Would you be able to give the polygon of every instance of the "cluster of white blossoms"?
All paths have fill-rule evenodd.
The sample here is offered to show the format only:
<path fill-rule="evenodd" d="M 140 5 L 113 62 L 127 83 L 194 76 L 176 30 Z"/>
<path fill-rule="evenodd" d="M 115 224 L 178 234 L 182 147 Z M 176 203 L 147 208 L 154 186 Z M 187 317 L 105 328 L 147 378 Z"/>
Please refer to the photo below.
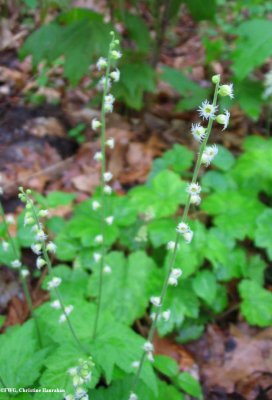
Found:
<path fill-rule="evenodd" d="M 148 339 L 144 344 L 143 349 L 147 356 L 148 360 L 153 361 L 154 348 L 152 342 L 157 321 L 163 320 L 168 321 L 172 315 L 170 310 L 162 311 L 165 293 L 168 286 L 177 286 L 179 278 L 182 276 L 182 270 L 171 266 L 175 263 L 176 252 L 179 247 L 179 239 L 181 235 L 186 243 L 191 244 L 194 234 L 190 227 L 186 222 L 190 204 L 199 205 L 201 202 L 201 187 L 197 181 L 197 177 L 199 170 L 201 164 L 209 165 L 217 154 L 218 150 L 216 145 L 206 146 L 210 133 L 213 120 L 222 125 L 224 131 L 229 124 L 230 114 L 226 109 L 224 113 L 217 115 L 218 109 L 216 102 L 218 95 L 225 97 L 226 96 L 233 98 L 233 84 L 224 85 L 220 85 L 220 76 L 216 75 L 212 78 L 212 82 L 216 85 L 214 99 L 212 103 L 207 100 L 204 101 L 198 110 L 201 117 L 205 120 L 209 121 L 206 128 L 199 123 L 193 124 L 191 129 L 191 133 L 195 140 L 201 144 L 200 151 L 193 176 L 192 182 L 187 185 L 186 191 L 188 195 L 186 205 L 184 210 L 183 219 L 176 227 L 177 236 L 175 241 L 169 241 L 166 248 L 173 253 L 171 259 L 168 273 L 165 279 L 164 285 L 160 296 L 152 296 L 150 299 L 151 304 L 155 307 L 155 312 L 151 313 L 152 324 Z M 138 395 L 134 392 L 139 378 L 145 357 L 141 357 L 141 361 L 134 361 L 131 367 L 137 369 L 136 381 L 134 383 L 131 391 L 128 400 L 138 400 Z"/>
<path fill-rule="evenodd" d="M 187 244 L 191 243 L 191 242 L 193 238 L 193 233 L 189 226 L 189 225 L 184 222 L 182 222 L 178 224 L 176 228 L 177 233 L 178 233 L 183 236 L 184 240 Z"/>
<path fill-rule="evenodd" d="M 23 188 L 19 188 L 20 192 L 19 197 L 21 201 L 25 202 L 25 206 L 26 210 L 24 218 L 24 226 L 31 226 L 32 231 L 35 233 L 35 237 L 34 242 L 31 246 L 33 253 L 37 255 L 36 264 L 37 269 L 41 269 L 47 265 L 47 262 L 45 258 L 45 252 L 54 254 L 57 250 L 57 246 L 51 241 L 47 241 L 48 237 L 43 228 L 43 224 L 40 222 L 40 218 L 45 218 L 49 216 L 49 213 L 47 209 L 40 209 L 39 211 L 34 207 L 34 203 L 32 199 L 28 196 L 32 191 L 28 189 L 24 194 Z"/>
<path fill-rule="evenodd" d="M 101 121 L 96 118 L 92 120 L 92 129 L 96 131 L 102 129 L 101 141 L 102 139 L 101 149 L 94 154 L 94 160 L 101 164 L 101 169 L 102 171 L 101 176 L 102 190 L 103 194 L 110 195 L 112 194 L 112 189 L 109 183 L 113 178 L 113 174 L 109 171 L 106 170 L 106 148 L 113 150 L 115 145 L 115 141 L 112 137 L 104 139 L 105 131 L 105 114 L 113 111 L 113 107 L 115 100 L 114 96 L 109 91 L 113 83 L 119 81 L 120 77 L 120 72 L 118 68 L 115 68 L 112 72 L 111 69 L 112 63 L 120 59 L 122 56 L 121 52 L 116 49 L 120 42 L 113 37 L 110 46 L 108 59 L 101 57 L 98 60 L 96 66 L 99 71 L 105 71 L 105 75 L 102 76 L 98 84 L 98 89 L 103 91 L 102 110 Z M 114 215 L 107 215 L 105 208 L 103 205 L 103 195 L 101 200 L 92 200 L 92 210 L 97 211 L 102 210 L 101 213 L 105 224 L 111 226 L 114 222 Z M 109 265 L 104 265 L 104 260 L 102 254 L 96 251 L 93 255 L 94 260 L 96 263 L 103 262 L 103 274 L 111 274 L 112 270 Z M 104 244 L 105 239 L 102 234 L 99 234 L 94 237 L 95 244 L 99 246 Z"/>
<path fill-rule="evenodd" d="M 154 352 L 154 348 L 153 344 L 149 341 L 148 341 L 146 342 L 145 342 L 143 346 L 143 350 L 145 351 L 147 355 L 147 359 L 152 362 L 154 361 L 154 355 L 153 357 Z"/>
<path fill-rule="evenodd" d="M 69 394 L 65 395 L 65 400 L 90 400 L 87 391 L 84 386 L 90 382 L 92 378 L 92 371 L 94 364 L 91 357 L 89 357 L 88 360 L 79 359 L 79 366 L 73 367 L 68 370 L 68 374 L 71 376 L 75 394 Z"/>
<path fill-rule="evenodd" d="M 32 199 L 28 196 L 31 195 L 31 190 L 27 189 L 25 192 L 21 186 L 19 189 L 19 198 L 25 205 L 26 211 L 24 219 L 24 226 L 30 226 L 35 235 L 34 243 L 32 243 L 31 248 L 34 254 L 37 255 L 36 264 L 37 269 L 40 270 L 50 262 L 49 253 L 53 254 L 56 252 L 57 248 L 56 244 L 47 240 L 48 238 L 43 228 L 43 224 L 40 222 L 40 218 L 45 218 L 49 216 L 48 210 L 44 209 L 37 210 Z M 64 323 L 67 319 L 68 316 L 74 309 L 73 305 L 69 305 L 65 307 L 61 304 L 60 300 L 56 300 L 51 303 L 52 308 L 57 309 L 62 309 L 63 311 L 59 318 L 59 323 Z M 47 283 L 47 287 L 48 291 L 55 291 L 57 295 L 56 289 L 61 285 L 62 281 L 61 277 L 53 276 Z M 14 260 L 11 265 L 15 268 L 20 268 L 22 263 L 18 260 Z M 26 274 L 23 269 L 22 275 L 28 276 L 28 270 Z"/>
<path fill-rule="evenodd" d="M 204 141 L 205 145 L 201 155 L 201 163 L 207 166 L 209 166 L 218 153 L 218 148 L 215 144 L 206 146 L 207 138 L 206 139 L 207 132 L 207 128 L 204 127 L 199 123 L 192 125 L 191 132 L 192 136 L 199 142 Z M 211 103 L 206 99 L 199 108 L 198 110 L 201 117 L 205 120 L 213 120 L 222 125 L 224 130 L 229 126 L 230 114 L 228 110 L 224 110 L 224 113 L 216 115 L 218 107 L 215 102 Z M 224 97 L 228 96 L 232 99 L 234 97 L 233 84 L 228 84 L 220 85 L 220 75 L 215 75 L 212 79 L 213 83 L 218 85 L 218 87 L 215 99 L 216 99 L 217 95 Z M 197 182 L 193 182 L 188 185 L 186 190 L 189 196 L 190 204 L 199 205 L 201 201 L 200 193 L 201 191 L 201 187 Z M 181 222 L 177 228 L 177 232 L 183 235 L 185 242 L 190 243 L 193 237 L 193 233 L 185 222 Z"/>

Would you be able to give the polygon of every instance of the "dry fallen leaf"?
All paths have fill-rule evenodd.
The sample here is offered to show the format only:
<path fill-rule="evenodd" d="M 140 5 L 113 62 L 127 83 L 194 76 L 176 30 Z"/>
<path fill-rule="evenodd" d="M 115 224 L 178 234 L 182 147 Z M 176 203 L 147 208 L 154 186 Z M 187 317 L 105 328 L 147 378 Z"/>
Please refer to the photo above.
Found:
<path fill-rule="evenodd" d="M 255 389 L 261 386 L 262 382 L 265 382 L 264 377 L 268 376 L 272 377 L 272 327 L 265 330 L 260 334 L 251 335 L 248 333 L 244 333 L 237 328 L 232 327 L 228 336 L 224 335 L 220 330 L 210 329 L 202 340 L 205 347 L 204 354 L 206 359 L 202 359 L 201 366 L 201 372 L 208 390 L 213 390 L 213 388 L 221 388 L 227 393 L 237 392 L 244 396 L 247 393 L 250 382 L 256 382 Z M 249 392 L 253 392 L 250 388 Z M 244 398 L 249 399 L 249 397 Z"/>

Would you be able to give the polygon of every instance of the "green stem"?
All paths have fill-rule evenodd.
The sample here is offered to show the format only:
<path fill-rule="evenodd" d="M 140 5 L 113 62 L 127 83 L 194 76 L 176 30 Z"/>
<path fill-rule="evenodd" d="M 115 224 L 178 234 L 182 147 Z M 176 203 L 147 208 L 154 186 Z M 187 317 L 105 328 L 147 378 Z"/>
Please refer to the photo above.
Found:
<path fill-rule="evenodd" d="M 103 272 L 105 261 L 106 250 L 105 245 L 105 228 L 106 206 L 104 189 L 105 187 L 105 182 L 104 175 L 106 171 L 106 146 L 105 142 L 106 130 L 106 119 L 105 98 L 108 91 L 109 77 L 111 65 L 111 57 L 112 45 L 115 37 L 113 37 L 109 47 L 109 50 L 107 60 L 107 66 L 105 76 L 105 80 L 102 99 L 101 120 L 101 150 L 102 154 L 101 171 L 101 234 L 103 238 L 101 249 L 101 258 L 99 266 L 99 279 L 98 288 L 97 305 L 95 317 L 94 321 L 93 336 L 92 334 L 93 340 L 96 338 L 99 322 L 102 301 L 103 283 Z"/>
<path fill-rule="evenodd" d="M 66 312 L 63 300 L 59 290 L 56 288 L 54 288 L 54 291 L 59 302 L 61 306 L 62 313 L 66 316 L 66 320 L 71 333 L 76 343 L 82 352 L 86 353 L 86 351 L 82 345 L 73 327 L 69 317 Z M 53 270 L 52 264 L 49 256 L 47 251 L 45 241 L 42 241 L 42 251 L 44 259 L 45 260 L 48 267 L 50 277 L 54 277 L 55 276 Z M 31 202 L 32 206 L 32 210 L 35 221 L 38 227 L 40 226 L 40 222 L 34 205 Z"/>
<path fill-rule="evenodd" d="M 2 377 L 0 375 L 0 382 L 3 388 L 6 388 L 7 387 Z"/>
<path fill-rule="evenodd" d="M 160 297 L 161 304 L 163 304 L 166 294 L 168 286 L 168 282 L 176 259 L 177 252 L 180 235 L 178 232 L 175 239 L 175 243 L 172 255 L 164 282 Z M 192 179 L 192 183 L 196 183 L 200 169 L 202 156 L 209 138 L 211 131 L 214 119 L 210 118 L 208 124 L 205 138 L 201 144 L 200 149 L 194 171 Z M 138 380 L 139 380 L 143 365 L 146 358 L 146 353 L 147 352 L 143 351 L 140 361 L 139 366 L 134 378 L 132 385 L 132 392 L 134 392 L 137 386 Z M 156 327 L 160 314 L 160 307 L 158 307 L 151 325 L 147 341 L 152 343 Z M 187 222 L 188 214 L 190 206 L 190 195 L 188 195 L 184 209 L 182 217 L 182 222 Z M 213 106 L 216 106 L 218 93 L 219 81 L 216 85 L 213 100 Z"/>
<path fill-rule="evenodd" d="M 33 318 L 36 328 L 39 345 L 41 348 L 42 346 L 41 335 L 37 318 L 35 314 L 33 305 L 31 295 L 26 282 L 25 278 L 19 272 L 20 279 L 25 296 L 30 312 L 30 314 Z M 16 248 L 14 240 L 9 231 L 8 225 L 5 216 L 4 210 L 1 201 L 0 203 L 0 214 L 2 218 L 5 229 L 6 234 L 13 251 L 15 259 L 19 259 L 19 255 Z"/>

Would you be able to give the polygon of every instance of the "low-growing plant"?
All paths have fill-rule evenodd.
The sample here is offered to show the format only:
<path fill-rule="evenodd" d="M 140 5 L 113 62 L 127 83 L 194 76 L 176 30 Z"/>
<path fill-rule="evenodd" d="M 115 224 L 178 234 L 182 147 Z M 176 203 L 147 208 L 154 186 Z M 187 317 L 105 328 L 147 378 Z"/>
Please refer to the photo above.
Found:
<path fill-rule="evenodd" d="M 106 145 L 110 150 L 114 145 L 114 139 L 106 137 L 106 114 L 113 109 L 114 98 L 109 92 L 110 82 L 119 80 L 119 70 L 112 71 L 113 62 L 121 56 L 113 34 L 107 59 L 99 58 L 97 68 L 106 72 L 101 79 L 103 90 L 101 118 L 92 121 L 92 127 L 101 133 L 101 150 L 93 155 L 101 167 L 101 181 L 92 198 L 74 206 L 72 216 L 68 221 L 56 216 L 50 217 L 50 209 L 75 202 L 75 195 L 54 192 L 45 197 L 20 188 L 20 197 L 26 208 L 18 218 L 16 239 L 9 235 L 3 212 L 0 228 L 4 240 L 0 249 L 0 261 L 11 268 L 15 256 L 7 251 L 6 236 L 17 245 L 16 261 L 22 248 L 31 246 L 37 256 L 35 277 L 41 276 L 41 270 L 49 269 L 42 282 L 42 289 L 49 290 L 50 300 L 35 309 L 32 317 L 20 327 L 9 328 L 0 338 L 0 381 L 3 388 L 49 388 L 56 391 L 50 394 L 52 400 L 93 399 L 147 400 L 186 399 L 184 393 L 199 399 L 204 398 L 199 382 L 186 371 L 180 372 L 176 361 L 154 353 L 153 337 L 156 330 L 161 337 L 174 332 L 178 341 L 183 342 L 199 338 L 207 323 L 217 318 L 230 306 L 238 309 L 250 324 L 261 326 L 271 325 L 272 294 L 263 287 L 267 260 L 272 260 L 271 235 L 272 214 L 269 201 L 271 194 L 271 170 L 268 165 L 272 154 L 272 141 L 250 136 L 245 142 L 245 153 L 236 160 L 229 151 L 221 146 L 207 145 L 214 121 L 226 128 L 229 122 L 229 111 L 218 112 L 217 96 L 233 97 L 233 86 L 221 84 L 219 74 L 212 78 L 215 87 L 213 102 L 204 101 L 199 109 L 200 116 L 208 121 L 207 128 L 197 123 L 192 126 L 191 135 L 200 143 L 196 163 L 192 173 L 194 154 L 183 146 L 176 145 L 153 163 L 153 167 L 146 183 L 133 188 L 121 197 L 107 183 L 114 178 L 106 166 Z M 135 321 L 143 322 L 148 328 L 148 335 L 145 339 L 135 331 Z M 230 281 L 235 282 L 235 299 L 229 299 L 227 288 Z M 32 395 L 27 393 L 10 393 L 20 400 L 33 399 Z M 248 255 L 245 238 L 254 244 L 254 253 Z M 40 392 L 34 394 L 34 399 L 43 400 L 49 394 Z M 214 169 L 202 174 L 202 165 L 209 166 L 212 161 Z M 48 253 L 57 254 L 53 263 Z M 192 211 L 188 222 L 190 206 Z M 39 332 L 34 322 L 38 322 Z"/>

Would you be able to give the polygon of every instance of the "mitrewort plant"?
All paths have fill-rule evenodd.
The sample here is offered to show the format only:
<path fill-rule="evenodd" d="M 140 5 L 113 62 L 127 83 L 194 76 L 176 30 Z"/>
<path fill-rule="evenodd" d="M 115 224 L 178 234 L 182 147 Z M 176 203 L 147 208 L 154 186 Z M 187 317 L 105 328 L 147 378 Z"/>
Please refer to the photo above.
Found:
<path fill-rule="evenodd" d="M 141 398 L 143 392 L 139 385 L 140 379 L 146 384 L 155 379 L 149 362 L 154 362 L 154 348 L 153 341 L 155 330 L 171 319 L 171 310 L 165 306 L 168 286 L 176 287 L 183 271 L 175 265 L 177 253 L 181 239 L 190 246 L 194 235 L 188 220 L 190 205 L 198 206 L 201 202 L 201 187 L 198 180 L 201 165 L 208 167 L 218 152 L 217 145 L 207 145 L 214 120 L 226 129 L 229 123 L 230 113 L 226 110 L 223 114 L 218 114 L 217 97 L 222 96 L 234 97 L 232 84 L 221 85 L 219 74 L 211 78 L 215 86 L 213 102 L 204 101 L 199 109 L 200 116 L 208 122 L 206 128 L 199 123 L 192 125 L 191 133 L 199 144 L 199 149 L 191 183 L 187 184 L 185 205 L 181 220 L 176 227 L 176 237 L 174 241 L 168 241 L 167 248 L 170 256 L 161 291 L 148 293 L 147 302 L 150 295 L 151 315 L 151 325 L 148 336 L 145 341 L 129 329 L 111 317 L 101 315 L 105 295 L 106 275 L 117 274 L 116 267 L 121 271 L 126 262 L 120 252 L 113 252 L 108 255 L 108 228 L 114 228 L 115 216 L 118 207 L 114 208 L 119 198 L 115 196 L 109 183 L 113 177 L 106 164 L 107 149 L 114 149 L 114 139 L 106 137 L 106 115 L 113 110 L 114 98 L 110 91 L 112 83 L 119 80 L 120 74 L 114 63 L 122 56 L 118 48 L 119 43 L 112 32 L 112 37 L 107 58 L 100 57 L 97 63 L 98 71 L 105 71 L 97 87 L 102 90 L 102 101 L 101 118 L 92 120 L 92 128 L 100 132 L 101 150 L 95 153 L 94 158 L 101 166 L 101 183 L 91 203 L 92 211 L 99 221 L 100 232 L 94 226 L 95 235 L 91 247 L 97 249 L 92 253 L 94 264 L 98 267 L 89 278 L 97 277 L 97 293 L 95 307 L 82 299 L 79 308 L 71 298 L 71 288 L 67 290 L 66 274 L 70 274 L 70 269 L 64 266 L 53 268 L 51 258 L 58 249 L 55 243 L 48 239 L 45 229 L 46 221 L 49 214 L 47 207 L 41 207 L 36 204 L 32 191 L 19 188 L 19 197 L 25 205 L 24 226 L 31 229 L 33 236 L 31 248 L 37 257 L 36 266 L 38 270 L 46 268 L 48 272 L 44 287 L 50 292 L 51 299 L 50 308 L 45 304 L 38 310 L 34 310 L 25 278 L 29 275 L 28 269 L 22 265 L 16 243 L 9 232 L 8 223 L 1 205 L 0 209 L 5 229 L 1 248 L 12 251 L 10 266 L 19 270 L 28 305 L 34 320 L 40 349 L 37 353 L 43 359 L 45 354 L 40 352 L 47 351 L 48 339 L 45 333 L 44 324 L 54 337 L 49 343 L 53 346 L 57 343 L 62 344 L 46 358 L 44 364 L 47 368 L 42 377 L 40 382 L 59 384 L 59 370 L 65 375 L 62 382 L 68 385 L 66 400 L 88 400 L 88 388 L 95 387 L 102 372 L 108 385 L 113 378 L 113 372 L 121 377 L 123 373 L 134 374 L 132 381 L 128 379 L 122 390 L 122 399 L 137 400 Z M 154 271 L 154 263 L 142 251 L 129 256 L 129 263 L 134 263 L 138 271 L 139 263 L 143 263 L 144 268 Z M 143 224 L 136 234 L 135 243 L 146 237 Z M 130 323 L 144 311 L 146 303 L 139 305 L 139 310 L 130 317 Z M 92 391 L 94 398 L 100 399 L 100 391 L 104 392 L 103 388 Z M 7 387 L 5 380 L 0 372 L 0 379 L 3 387 Z M 128 286 L 128 290 L 132 290 L 126 274 L 124 281 Z M 147 210 L 145 214 L 146 222 L 152 213 Z M 71 285 L 80 290 L 75 279 Z M 89 318 L 92 325 L 92 332 L 87 324 Z M 27 349 L 25 357 L 29 358 L 31 353 Z M 118 394 L 110 398 L 121 397 L 117 388 Z M 75 269 L 71 272 L 76 275 L 79 271 Z M 36 375 L 30 383 L 35 383 Z M 114 288 L 113 296 L 118 289 Z M 80 286 L 84 286 L 79 278 Z M 194 240 L 198 241 L 197 234 Z M 58 246 L 62 245 L 60 240 Z"/>
<path fill-rule="evenodd" d="M 101 202 L 95 201 L 92 204 L 93 211 L 101 208 L 101 233 L 95 237 L 95 241 L 97 244 L 101 244 L 101 252 L 93 254 L 95 261 L 99 263 L 100 267 L 99 276 L 99 288 L 96 313 L 93 334 L 94 339 L 96 336 L 98 327 L 101 305 L 103 282 L 103 275 L 105 274 L 111 273 L 111 267 L 105 264 L 106 247 L 105 246 L 105 229 L 106 225 L 112 225 L 114 221 L 114 217 L 107 214 L 107 207 L 106 196 L 110 196 L 112 193 L 112 188 L 108 184 L 113 177 L 112 173 L 106 170 L 106 146 L 112 150 L 114 147 L 114 138 L 106 138 L 106 114 L 113 111 L 113 105 L 115 100 L 113 95 L 109 93 L 112 81 L 115 82 L 119 81 L 120 73 L 117 68 L 113 71 L 111 71 L 111 67 L 116 60 L 120 59 L 122 55 L 119 50 L 116 49 L 120 41 L 114 38 L 114 33 L 111 31 L 112 39 L 110 45 L 107 59 L 102 57 L 98 59 L 97 66 L 98 70 L 105 70 L 105 75 L 102 76 L 97 86 L 103 91 L 101 115 L 101 120 L 94 119 L 92 122 L 92 126 L 93 130 L 101 129 L 101 150 L 94 155 L 94 159 L 101 164 Z"/>
<path fill-rule="evenodd" d="M 131 391 L 129 396 L 129 400 L 138 400 L 137 389 L 138 381 L 146 358 L 152 362 L 154 361 L 153 354 L 154 350 L 153 341 L 155 330 L 159 319 L 169 320 L 170 316 L 170 310 L 164 310 L 163 306 L 168 286 L 172 285 L 176 286 L 179 278 L 182 274 L 182 270 L 175 267 L 175 263 L 177 251 L 179 245 L 180 237 L 189 245 L 193 238 L 193 233 L 188 223 L 188 213 L 191 204 L 199 205 L 201 201 L 201 187 L 197 181 L 201 165 L 209 166 L 213 159 L 217 155 L 218 150 L 216 145 L 207 146 L 208 141 L 214 120 L 223 125 L 223 131 L 229 125 L 230 113 L 226 110 L 224 114 L 215 115 L 218 109 L 217 101 L 218 95 L 233 97 L 233 88 L 232 84 L 226 85 L 220 85 L 220 75 L 214 75 L 212 81 L 215 85 L 214 97 L 211 104 L 206 99 L 199 108 L 199 114 L 204 120 L 208 120 L 207 128 L 199 124 L 192 125 L 192 135 L 200 144 L 199 151 L 191 182 L 187 187 L 187 200 L 184 209 L 181 221 L 176 228 L 176 239 L 168 243 L 167 248 L 172 254 L 161 292 L 159 296 L 151 296 L 150 301 L 154 308 L 154 312 L 151 315 L 152 323 L 147 340 L 144 344 L 141 359 L 134 362 L 136 369 L 135 379 L 133 381 Z"/>

